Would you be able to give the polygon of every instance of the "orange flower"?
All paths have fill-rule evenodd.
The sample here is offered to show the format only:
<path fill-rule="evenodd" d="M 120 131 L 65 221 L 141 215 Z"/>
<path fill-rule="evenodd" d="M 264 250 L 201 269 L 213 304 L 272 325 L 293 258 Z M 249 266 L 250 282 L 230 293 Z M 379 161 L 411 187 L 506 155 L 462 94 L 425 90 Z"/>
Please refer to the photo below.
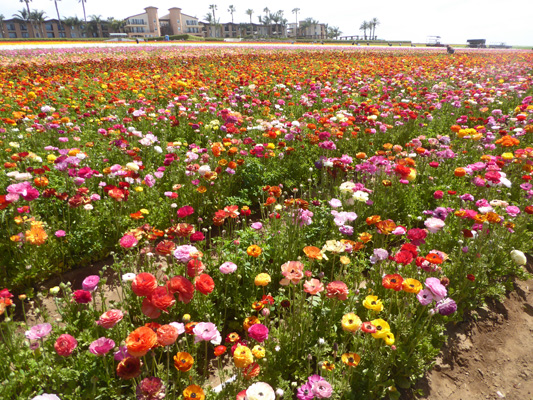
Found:
<path fill-rule="evenodd" d="M 262 250 L 259 246 L 255 245 L 252 245 L 247 248 L 247 253 L 248 255 L 256 258 L 260 256 L 262 254 Z"/>
<path fill-rule="evenodd" d="M 137 357 L 141 357 L 145 355 L 149 350 L 157 344 L 157 334 L 150 328 L 144 326 L 138 328 L 129 335 L 126 339 L 126 344 L 128 352 L 133 356 Z"/>
<path fill-rule="evenodd" d="M 377 223 L 381 221 L 381 217 L 378 215 L 374 215 L 367 218 L 366 217 L 366 221 L 367 225 L 372 225 Z"/>
<path fill-rule="evenodd" d="M 443 262 L 442 258 L 438 255 L 434 253 L 429 253 L 424 259 L 433 264 L 440 264 Z"/>
<path fill-rule="evenodd" d="M 185 400 L 204 400 L 205 398 L 205 394 L 203 390 L 200 386 L 196 385 L 190 385 L 183 391 L 184 399 Z"/>
<path fill-rule="evenodd" d="M 255 316 L 246 317 L 243 323 L 243 330 L 247 332 L 251 326 L 255 324 L 259 324 L 260 322 L 259 318 Z"/>
<path fill-rule="evenodd" d="M 382 284 L 385 288 L 390 289 L 394 289 L 392 290 L 398 291 L 402 290 L 402 288 L 403 278 L 398 274 L 388 274 L 383 277 Z"/>
<path fill-rule="evenodd" d="M 307 257 L 311 259 L 323 260 L 322 259 L 323 255 L 320 249 L 314 246 L 305 246 L 303 250 Z"/>
<path fill-rule="evenodd" d="M 454 175 L 457 177 L 462 177 L 466 175 L 466 170 L 464 168 L 460 167 L 454 170 Z"/>
<path fill-rule="evenodd" d="M 35 186 L 40 187 L 45 187 L 49 184 L 49 180 L 48 179 L 46 176 L 42 176 L 40 177 L 36 177 L 34 180 L 34 182 Z"/>
<path fill-rule="evenodd" d="M 346 365 L 353 367 L 355 367 L 359 364 L 360 360 L 360 356 L 358 354 L 354 353 L 344 353 L 341 357 L 342 362 Z"/>
<path fill-rule="evenodd" d="M 178 352 L 174 358 L 174 364 L 175 368 L 182 372 L 186 372 L 190 370 L 194 364 L 194 360 L 192 356 L 187 352 Z"/>
<path fill-rule="evenodd" d="M 392 220 L 388 219 L 389 220 L 381 221 L 377 222 L 375 225 L 379 232 L 379 233 L 383 234 L 388 235 L 396 228 L 396 224 Z"/>
<path fill-rule="evenodd" d="M 260 372 L 260 366 L 255 362 L 254 362 L 243 369 L 243 377 L 247 380 L 249 380 L 253 378 L 258 376 Z"/>
<path fill-rule="evenodd" d="M 227 349 L 226 346 L 221 345 L 214 347 L 214 353 L 216 357 L 218 357 L 222 355 L 226 352 Z"/>

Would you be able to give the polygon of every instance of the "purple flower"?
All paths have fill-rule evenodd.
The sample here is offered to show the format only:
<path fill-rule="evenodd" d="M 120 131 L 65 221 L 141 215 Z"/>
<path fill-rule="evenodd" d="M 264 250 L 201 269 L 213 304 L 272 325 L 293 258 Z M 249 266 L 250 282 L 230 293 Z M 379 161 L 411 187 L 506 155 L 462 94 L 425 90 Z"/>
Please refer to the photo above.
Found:
<path fill-rule="evenodd" d="M 422 305 L 425 306 L 429 305 L 434 300 L 433 295 L 431 291 L 427 289 L 423 289 L 417 294 L 417 298 Z"/>
<path fill-rule="evenodd" d="M 439 279 L 437 278 L 431 277 L 426 279 L 425 284 L 427 288 L 431 291 L 435 300 L 438 301 L 442 300 L 447 294 L 447 290 L 445 286 L 441 284 Z"/>
<path fill-rule="evenodd" d="M 439 313 L 446 316 L 454 313 L 457 309 L 457 305 L 453 299 L 449 298 L 445 298 L 437 303 L 436 307 Z"/>
<path fill-rule="evenodd" d="M 83 290 L 85 290 L 91 292 L 95 290 L 100 280 L 100 277 L 96 275 L 91 275 L 89 276 L 88 276 L 83 280 L 82 285 Z"/>
<path fill-rule="evenodd" d="M 343 234 L 348 236 L 352 236 L 354 232 L 354 228 L 351 226 L 347 225 L 344 225 L 339 228 L 339 232 Z"/>
<path fill-rule="evenodd" d="M 389 254 L 387 250 L 380 248 L 376 249 L 374 249 L 374 253 L 373 256 L 370 257 L 370 262 L 373 264 L 377 263 L 376 262 L 384 260 L 388 258 Z"/>
<path fill-rule="evenodd" d="M 115 342 L 108 338 L 102 337 L 90 343 L 89 350 L 90 352 L 98 356 L 102 356 L 108 353 L 111 349 L 115 347 Z"/>
<path fill-rule="evenodd" d="M 45 324 L 39 324 L 34 326 L 29 330 L 25 332 L 25 335 L 27 339 L 34 340 L 42 339 L 50 334 L 52 330 L 52 325 L 48 323 L 43 323 Z"/>
<path fill-rule="evenodd" d="M 297 399 L 300 400 L 310 400 L 314 399 L 314 395 L 312 391 L 312 387 L 310 383 L 306 383 L 298 388 L 297 391 Z"/>
<path fill-rule="evenodd" d="M 136 392 L 137 400 L 160 400 L 164 399 L 165 395 L 166 389 L 163 382 L 160 378 L 154 377 L 150 377 L 142 380 L 136 388 Z"/>
<path fill-rule="evenodd" d="M 254 324 L 248 329 L 248 333 L 251 338 L 261 343 L 268 339 L 269 330 L 268 329 L 265 325 L 261 324 Z"/>
<path fill-rule="evenodd" d="M 218 345 L 221 343 L 221 335 L 217 328 L 215 324 L 208 322 L 200 322 L 194 327 L 193 332 L 195 336 L 195 343 L 202 341 L 209 341 L 213 344 Z"/>

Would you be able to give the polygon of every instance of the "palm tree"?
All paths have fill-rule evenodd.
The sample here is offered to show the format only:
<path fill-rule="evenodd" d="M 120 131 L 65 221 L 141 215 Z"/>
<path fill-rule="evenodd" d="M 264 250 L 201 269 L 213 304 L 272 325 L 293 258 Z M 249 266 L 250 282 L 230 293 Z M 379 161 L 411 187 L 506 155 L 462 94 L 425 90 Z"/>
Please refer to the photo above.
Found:
<path fill-rule="evenodd" d="M 296 37 L 297 36 L 298 24 L 298 13 L 300 12 L 300 8 L 294 8 L 292 11 L 292 13 L 296 15 L 296 25 L 295 32 L 294 36 Z"/>
<path fill-rule="evenodd" d="M 248 14 L 250 19 L 250 24 L 252 24 L 252 16 L 254 12 L 254 10 L 252 9 L 247 9 L 246 12 L 247 16 Z"/>
<path fill-rule="evenodd" d="M 38 27 L 42 38 L 43 36 L 44 38 L 43 24 L 46 20 L 46 15 L 45 11 L 43 11 L 33 10 L 30 14 L 30 19 L 33 20 Z"/>
<path fill-rule="evenodd" d="M 108 17 L 107 21 L 109 25 L 111 32 L 115 32 L 122 33 L 124 28 L 126 24 L 126 20 L 118 20 L 113 17 Z"/>
<path fill-rule="evenodd" d="M 338 27 L 329 27 L 327 33 L 329 38 L 335 38 L 337 39 L 342 33 Z"/>
<path fill-rule="evenodd" d="M 218 22 L 216 19 L 215 12 L 217 9 L 217 5 L 215 4 L 211 4 L 210 6 L 209 4 L 209 8 L 212 12 L 212 16 L 213 18 L 212 20 L 215 26 L 214 33 L 216 38 L 217 36 L 217 28 Z"/>
<path fill-rule="evenodd" d="M 87 24 L 87 20 L 85 8 L 85 4 L 87 0 L 77 0 L 82 4 L 83 10 L 83 12 L 85 24 Z"/>
<path fill-rule="evenodd" d="M 263 10 L 263 11 L 265 14 L 265 19 L 269 19 L 268 18 L 270 14 L 270 11 L 268 7 L 265 7 Z"/>
<path fill-rule="evenodd" d="M 64 25 L 70 28 L 70 36 L 73 37 L 73 31 L 74 31 L 76 27 L 78 27 L 82 25 L 82 21 L 76 16 L 74 17 L 68 17 L 63 19 L 63 21 Z"/>
<path fill-rule="evenodd" d="M 374 40 L 376 40 L 375 31 L 376 26 L 379 25 L 380 25 L 380 21 L 376 18 L 374 17 L 369 23 L 371 24 L 372 32 L 373 41 Z"/>
<path fill-rule="evenodd" d="M 367 29 L 370 29 L 370 26 L 368 22 L 366 21 L 364 21 L 361 25 L 359 29 L 364 31 L 364 40 L 367 40 L 367 36 L 366 33 Z"/>
<path fill-rule="evenodd" d="M 230 12 L 232 20 L 232 24 L 234 23 L 234 19 L 233 15 L 236 10 L 235 6 L 231 5 L 230 5 L 228 9 L 228 12 Z"/>
<path fill-rule="evenodd" d="M 58 27 L 60 31 L 61 29 L 61 20 L 57 4 L 58 1 L 62 1 L 60 0 L 51 0 L 54 1 L 57 15 L 58 19 Z"/>
<path fill-rule="evenodd" d="M 88 18 L 90 18 L 90 22 L 93 27 L 95 26 L 96 28 L 96 32 L 99 38 L 103 37 L 101 22 L 102 23 L 101 15 L 92 15 Z"/>
<path fill-rule="evenodd" d="M 25 3 L 26 5 L 26 10 L 28 17 L 29 18 L 25 21 L 30 22 L 33 32 L 34 37 L 36 32 L 35 26 L 34 26 L 30 16 L 31 14 L 29 6 L 29 2 L 33 1 L 31 0 L 19 0 L 20 3 Z"/>

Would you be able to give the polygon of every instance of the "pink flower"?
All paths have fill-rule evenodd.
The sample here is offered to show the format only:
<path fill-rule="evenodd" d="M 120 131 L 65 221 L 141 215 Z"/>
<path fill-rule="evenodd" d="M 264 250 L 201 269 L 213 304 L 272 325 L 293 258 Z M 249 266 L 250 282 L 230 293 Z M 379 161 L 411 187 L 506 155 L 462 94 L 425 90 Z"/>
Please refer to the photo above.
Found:
<path fill-rule="evenodd" d="M 45 324 L 39 324 L 34 326 L 29 330 L 25 332 L 25 335 L 27 339 L 34 340 L 42 339 L 50 334 L 52 330 L 52 325 L 48 323 L 43 323 Z"/>
<path fill-rule="evenodd" d="M 66 234 L 67 233 L 63 230 L 59 230 L 55 232 L 55 236 L 58 237 L 64 237 Z"/>
<path fill-rule="evenodd" d="M 264 227 L 263 226 L 261 222 L 256 222 L 251 224 L 251 228 L 255 230 L 260 230 Z"/>
<path fill-rule="evenodd" d="M 177 247 L 174 252 L 174 257 L 180 262 L 185 264 L 186 263 L 190 260 L 195 253 L 199 253 L 198 249 L 196 247 L 189 245 L 183 245 Z"/>
<path fill-rule="evenodd" d="M 92 296 L 90 292 L 89 291 L 81 290 L 76 290 L 73 294 L 73 298 L 76 303 L 81 304 L 86 304 L 92 301 Z"/>
<path fill-rule="evenodd" d="M 130 248 L 135 246 L 136 244 L 137 246 L 138 241 L 135 236 L 127 234 L 126 233 L 119 241 L 121 247 L 126 248 Z"/>
<path fill-rule="evenodd" d="M 447 293 L 447 290 L 445 286 L 441 284 L 439 278 L 430 277 L 426 279 L 425 283 L 426 287 L 430 290 L 433 295 L 434 299 L 437 301 L 439 301 L 446 297 Z"/>
<path fill-rule="evenodd" d="M 509 206 L 506 209 L 506 211 L 511 217 L 515 217 L 521 213 L 520 208 L 516 206 Z"/>
<path fill-rule="evenodd" d="M 249 337 L 261 343 L 268 339 L 269 330 L 265 325 L 261 324 L 253 324 L 248 330 Z"/>
<path fill-rule="evenodd" d="M 427 219 L 424 223 L 429 232 L 434 233 L 435 233 L 442 229 L 445 225 L 444 221 L 440 220 L 442 219 L 432 217 L 432 218 Z"/>
<path fill-rule="evenodd" d="M 417 294 L 417 298 L 421 305 L 426 306 L 432 302 L 434 298 L 432 292 L 428 289 L 423 289 Z"/>
<path fill-rule="evenodd" d="M 208 322 L 201 322 L 196 325 L 193 330 L 195 337 L 195 343 L 202 341 L 209 341 L 213 344 L 218 345 L 221 343 L 221 336 L 215 324 Z"/>
<path fill-rule="evenodd" d="M 82 285 L 83 290 L 89 291 L 91 292 L 95 290 L 100 280 L 100 277 L 96 275 L 90 275 L 83 280 Z"/>
<path fill-rule="evenodd" d="M 7 192 L 12 195 L 13 199 L 9 201 L 17 201 L 21 195 L 23 199 L 27 201 L 31 201 L 39 197 L 39 191 L 31 186 L 30 182 L 21 182 L 23 183 L 12 184 L 7 187 Z"/>
<path fill-rule="evenodd" d="M 321 380 L 313 382 L 311 388 L 312 392 L 316 397 L 320 399 L 325 398 L 330 398 L 332 394 L 333 390 L 331 385 L 326 381 L 326 380 L 322 379 Z"/>
<path fill-rule="evenodd" d="M 115 342 L 108 338 L 102 337 L 90 343 L 89 350 L 90 352 L 98 356 L 102 356 L 106 354 L 112 349 L 115 347 Z"/>
<path fill-rule="evenodd" d="M 219 268 L 220 272 L 224 274 L 227 274 L 235 272 L 237 269 L 237 265 L 232 262 L 224 262 Z"/>
<path fill-rule="evenodd" d="M 127 350 L 127 346 L 119 346 L 118 350 L 115 352 L 114 353 L 114 360 L 119 362 L 128 357 L 134 357 L 130 355 Z"/>
<path fill-rule="evenodd" d="M 183 206 L 185 207 L 181 207 L 177 212 L 177 216 L 180 218 L 184 218 L 194 213 L 194 208 L 190 206 Z"/>
<path fill-rule="evenodd" d="M 314 278 L 312 279 L 304 282 L 304 291 L 312 295 L 316 295 L 324 290 L 324 286 L 320 280 Z"/>
<path fill-rule="evenodd" d="M 78 342 L 74 337 L 68 334 L 61 334 L 57 339 L 54 345 L 54 349 L 55 349 L 57 354 L 61 356 L 66 357 L 72 354 L 73 350 L 77 347 Z"/>
<path fill-rule="evenodd" d="M 336 298 L 343 301 L 346 300 L 349 292 L 347 285 L 344 282 L 340 281 L 333 281 L 328 284 L 326 288 L 327 291 L 326 296 L 329 298 Z"/>
<path fill-rule="evenodd" d="M 338 199 L 334 198 L 328 202 L 331 207 L 333 208 L 337 208 L 342 206 L 342 202 Z"/>
<path fill-rule="evenodd" d="M 289 283 L 298 284 L 303 277 L 303 267 L 304 267 L 302 263 L 298 261 L 289 261 L 281 266 L 282 275 L 285 277 L 281 280 L 280 284 L 285 286 L 289 284 Z"/>
<path fill-rule="evenodd" d="M 109 329 L 113 327 L 119 322 L 122 320 L 124 315 L 122 311 L 117 309 L 113 309 L 108 311 L 107 311 L 101 315 L 99 319 L 96 323 L 106 329 Z"/>

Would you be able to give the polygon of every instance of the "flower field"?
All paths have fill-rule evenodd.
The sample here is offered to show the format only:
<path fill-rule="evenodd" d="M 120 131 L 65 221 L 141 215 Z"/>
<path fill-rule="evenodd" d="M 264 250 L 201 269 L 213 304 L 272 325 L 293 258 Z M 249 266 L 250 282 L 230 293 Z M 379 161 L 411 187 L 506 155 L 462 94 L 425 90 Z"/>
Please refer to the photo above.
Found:
<path fill-rule="evenodd" d="M 0 355 L 0 398 L 13 399 L 338 399 L 399 399 L 429 368 L 445 339 L 445 326 L 483 303 L 486 296 L 502 296 L 514 280 L 527 277 L 523 267 L 533 239 L 533 53 L 524 51 L 462 50 L 451 56 L 433 49 L 282 48 L 119 46 L 113 48 L 0 50 L 0 220 Z M 48 290 L 38 289 L 44 280 L 107 258 L 113 260 L 97 275 L 86 276 L 80 286 L 66 281 Z M 53 301 L 59 317 L 51 319 L 46 302 Z"/>

